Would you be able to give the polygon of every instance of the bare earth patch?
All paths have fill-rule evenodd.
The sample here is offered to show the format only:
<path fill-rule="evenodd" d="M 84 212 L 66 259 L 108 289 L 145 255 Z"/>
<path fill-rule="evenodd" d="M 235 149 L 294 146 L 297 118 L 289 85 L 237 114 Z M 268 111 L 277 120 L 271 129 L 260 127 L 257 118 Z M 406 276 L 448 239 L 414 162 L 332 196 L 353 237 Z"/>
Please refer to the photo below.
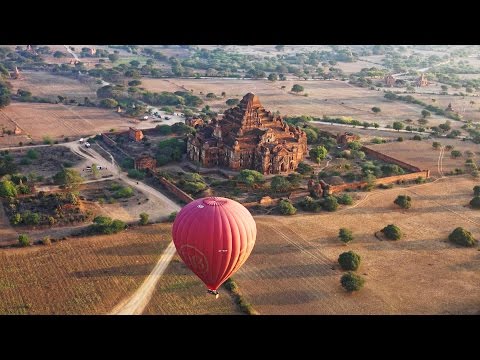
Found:
<path fill-rule="evenodd" d="M 16 124 L 22 129 L 24 134 L 30 135 L 34 141 L 41 141 L 44 136 L 49 136 L 54 139 L 62 139 L 65 137 L 80 137 L 101 132 L 107 132 L 113 128 L 117 130 L 127 130 L 130 125 L 127 118 L 123 118 L 113 111 L 102 109 L 89 107 L 67 106 L 60 104 L 18 103 L 13 103 L 9 106 L 0 110 L 0 124 L 4 122 L 9 124 L 14 129 Z M 3 146 L 2 138 L 0 138 L 0 142 Z M 18 138 L 13 135 L 9 138 Z"/>

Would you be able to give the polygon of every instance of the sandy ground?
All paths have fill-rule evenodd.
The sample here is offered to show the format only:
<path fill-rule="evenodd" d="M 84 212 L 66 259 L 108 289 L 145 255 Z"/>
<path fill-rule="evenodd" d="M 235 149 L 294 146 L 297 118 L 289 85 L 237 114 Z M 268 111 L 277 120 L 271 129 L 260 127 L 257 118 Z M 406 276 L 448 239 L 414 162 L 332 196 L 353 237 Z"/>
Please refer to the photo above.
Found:
<path fill-rule="evenodd" d="M 398 188 L 373 192 L 356 206 L 338 213 L 323 213 L 316 215 L 298 215 L 291 217 L 257 217 L 258 235 L 256 245 L 250 258 L 235 278 L 245 296 L 261 314 L 474 314 L 480 312 L 480 271 L 480 254 L 477 248 L 460 248 L 445 241 L 449 234 L 456 226 L 463 226 L 479 238 L 480 212 L 465 207 L 472 195 L 472 187 L 478 183 L 469 177 L 455 177 L 424 185 L 403 189 Z M 342 273 L 337 262 L 338 254 L 352 249 L 362 256 L 362 265 L 358 271 L 366 280 L 366 286 L 358 293 L 348 294 L 341 287 L 339 281 Z M 396 223 L 405 234 L 404 238 L 395 242 L 378 240 L 373 234 L 389 223 Z M 413 198 L 413 207 L 407 211 L 399 210 L 393 203 L 395 196 L 406 193 Z M 337 239 L 338 228 L 348 226 L 355 234 L 355 240 L 347 247 Z"/>

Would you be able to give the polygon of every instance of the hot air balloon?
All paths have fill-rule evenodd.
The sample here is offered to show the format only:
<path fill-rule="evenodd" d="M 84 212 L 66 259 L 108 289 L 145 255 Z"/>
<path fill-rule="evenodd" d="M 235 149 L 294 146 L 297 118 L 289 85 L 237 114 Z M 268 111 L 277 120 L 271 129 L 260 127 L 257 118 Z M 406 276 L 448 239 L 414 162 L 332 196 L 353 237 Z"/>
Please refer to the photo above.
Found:
<path fill-rule="evenodd" d="M 256 235 L 256 224 L 250 212 L 241 204 L 228 198 L 218 197 L 206 197 L 190 202 L 177 214 L 172 230 L 173 241 L 179 255 L 186 265 L 206 284 L 208 292 L 218 297 L 218 287 L 240 268 L 249 256 L 254 246 Z"/>

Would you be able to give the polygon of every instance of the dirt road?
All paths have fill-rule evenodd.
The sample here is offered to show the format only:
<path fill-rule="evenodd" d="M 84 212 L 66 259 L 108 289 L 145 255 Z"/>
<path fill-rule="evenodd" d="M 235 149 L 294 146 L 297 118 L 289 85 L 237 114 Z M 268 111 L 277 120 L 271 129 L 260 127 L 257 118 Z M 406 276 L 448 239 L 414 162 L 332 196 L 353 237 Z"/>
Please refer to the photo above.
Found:
<path fill-rule="evenodd" d="M 151 298 L 157 284 L 175 254 L 175 247 L 172 241 L 166 249 L 150 274 L 134 294 L 129 298 L 118 304 L 109 315 L 141 315 L 148 304 Z"/>
<path fill-rule="evenodd" d="M 155 288 L 163 273 L 167 267 L 175 253 L 175 247 L 172 241 L 160 258 L 152 271 L 134 294 L 117 305 L 110 314 L 127 315 L 141 315 L 148 304 Z M 160 200 L 163 204 L 162 210 L 168 214 L 174 211 L 180 211 L 180 206 L 155 189 L 141 182 L 134 181 L 124 175 L 116 164 L 113 158 L 109 161 L 92 149 L 83 149 L 81 144 L 77 142 L 63 144 L 68 147 L 75 153 L 85 158 L 93 159 L 97 164 L 110 169 L 113 175 L 133 187 Z"/>

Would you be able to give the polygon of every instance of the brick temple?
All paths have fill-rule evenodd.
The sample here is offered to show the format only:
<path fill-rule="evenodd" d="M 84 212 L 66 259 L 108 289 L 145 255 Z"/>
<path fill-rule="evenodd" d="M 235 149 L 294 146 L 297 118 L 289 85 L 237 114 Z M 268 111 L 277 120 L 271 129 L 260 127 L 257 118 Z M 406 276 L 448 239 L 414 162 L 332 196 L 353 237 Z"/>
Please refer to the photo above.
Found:
<path fill-rule="evenodd" d="M 258 171 L 263 174 L 275 174 L 293 172 L 304 157 L 307 152 L 307 136 L 300 128 L 289 125 L 279 116 L 273 114 L 261 105 L 258 96 L 248 92 L 236 107 L 226 110 L 222 119 L 215 119 L 208 123 L 197 127 L 196 135 L 190 135 L 187 144 L 187 157 L 192 161 L 198 162 L 205 167 L 225 167 L 234 170 L 250 169 Z"/>

